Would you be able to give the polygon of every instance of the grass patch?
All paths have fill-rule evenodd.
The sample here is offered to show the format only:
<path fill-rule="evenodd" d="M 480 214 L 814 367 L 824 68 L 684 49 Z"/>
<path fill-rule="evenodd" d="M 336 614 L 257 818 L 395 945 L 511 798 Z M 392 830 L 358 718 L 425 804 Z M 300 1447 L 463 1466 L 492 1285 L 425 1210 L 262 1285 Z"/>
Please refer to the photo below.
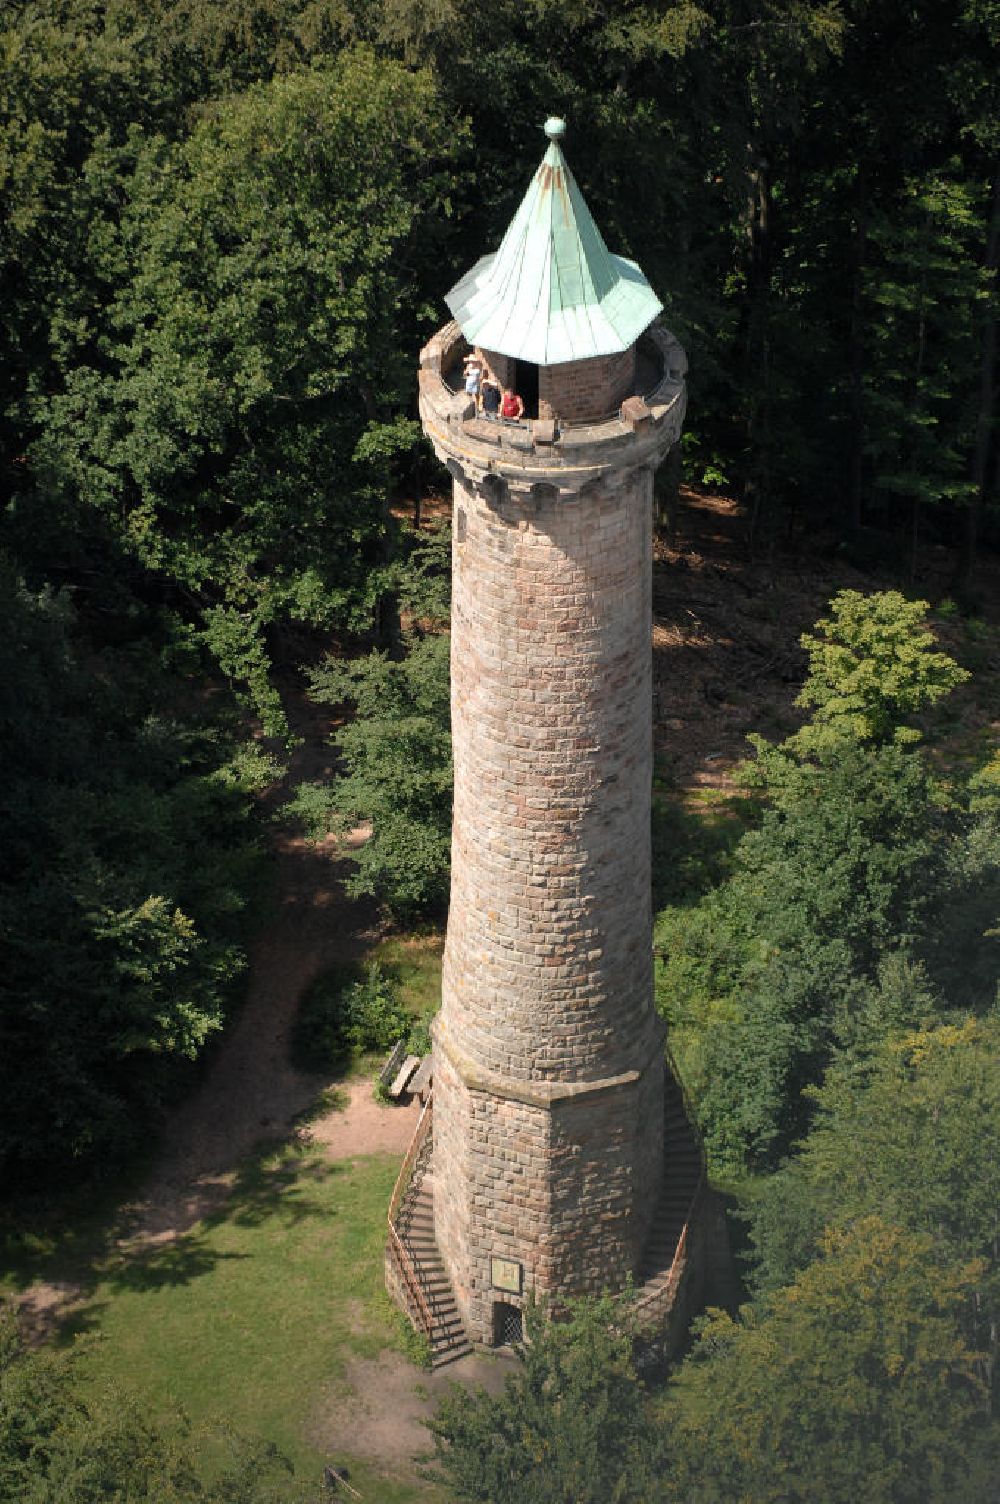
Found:
<path fill-rule="evenodd" d="M 379 942 L 368 954 L 367 959 L 377 961 L 386 973 L 398 981 L 404 1006 L 419 1017 L 430 1018 L 439 1010 L 441 998 L 441 981 L 444 939 L 443 931 L 432 930 L 425 932 L 391 936 Z"/>
<path fill-rule="evenodd" d="M 443 936 L 437 932 L 391 936 L 368 950 L 356 964 L 331 968 L 314 981 L 301 999 L 292 1037 L 291 1058 L 298 1069 L 315 1072 L 369 1070 L 399 1038 L 408 1039 L 408 1048 L 421 1055 L 431 1049 L 427 1026 L 440 1005 Z"/>
<path fill-rule="evenodd" d="M 63 1341 L 79 1338 L 76 1370 L 83 1393 L 96 1398 L 117 1384 L 134 1393 L 150 1415 L 169 1424 L 180 1406 L 191 1419 L 198 1459 L 209 1471 L 223 1462 L 223 1425 L 273 1441 L 307 1480 L 318 1480 L 326 1457 L 310 1439 L 310 1428 L 342 1384 L 345 1361 L 353 1355 L 373 1358 L 387 1349 L 407 1352 L 409 1339 L 381 1281 L 385 1210 L 398 1167 L 398 1157 L 382 1155 L 346 1163 L 330 1163 L 317 1154 L 287 1146 L 247 1162 L 226 1205 L 173 1243 L 132 1252 L 112 1251 L 91 1268 L 81 1304 L 64 1328 Z M 338 1451 L 336 1461 L 348 1463 L 357 1486 L 369 1497 L 395 1504 L 434 1498 L 422 1484 L 384 1479 L 369 1465 Z"/>
<path fill-rule="evenodd" d="M 123 1209 L 133 1197 L 138 1197 L 151 1169 L 153 1157 L 151 1150 L 118 1172 L 114 1180 L 82 1180 L 76 1187 L 60 1186 L 54 1190 L 12 1197 L 0 1212 L 0 1300 L 13 1298 L 38 1281 L 68 1282 L 85 1286 L 113 1241 L 125 1231 L 126 1218 Z"/>
<path fill-rule="evenodd" d="M 343 1086 L 335 1085 L 323 1089 L 310 1104 L 295 1114 L 292 1120 L 296 1127 L 305 1127 L 333 1113 L 346 1111 L 350 1101 L 349 1093 Z"/>

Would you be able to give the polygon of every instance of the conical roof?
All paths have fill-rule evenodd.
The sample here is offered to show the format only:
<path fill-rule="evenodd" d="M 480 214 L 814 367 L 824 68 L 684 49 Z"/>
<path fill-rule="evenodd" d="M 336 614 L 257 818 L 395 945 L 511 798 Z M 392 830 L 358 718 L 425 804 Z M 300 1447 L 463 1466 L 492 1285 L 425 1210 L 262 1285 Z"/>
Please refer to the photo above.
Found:
<path fill-rule="evenodd" d="M 445 301 L 470 344 L 543 366 L 626 351 L 663 308 L 637 264 L 608 250 L 568 166 L 558 141 L 566 129 L 562 120 L 549 119 L 544 127 L 551 143 L 496 253 L 482 258 L 449 292 Z"/>

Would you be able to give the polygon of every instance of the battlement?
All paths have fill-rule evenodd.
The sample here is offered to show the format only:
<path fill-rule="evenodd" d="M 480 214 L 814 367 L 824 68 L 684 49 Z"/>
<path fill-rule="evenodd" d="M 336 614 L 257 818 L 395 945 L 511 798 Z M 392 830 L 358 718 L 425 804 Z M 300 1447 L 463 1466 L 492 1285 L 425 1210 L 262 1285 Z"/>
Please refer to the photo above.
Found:
<path fill-rule="evenodd" d="M 474 401 L 460 390 L 461 361 L 469 347 L 457 323 L 451 322 L 438 331 L 421 351 L 419 377 L 420 418 L 438 456 L 456 477 L 480 486 L 489 476 L 521 495 L 541 484 L 568 499 L 606 474 L 657 465 L 668 449 L 678 441 L 686 408 L 686 354 L 671 333 L 658 324 L 649 328 L 637 343 L 633 390 L 612 414 L 596 421 L 568 422 L 556 417 L 511 422 L 478 416 Z"/>

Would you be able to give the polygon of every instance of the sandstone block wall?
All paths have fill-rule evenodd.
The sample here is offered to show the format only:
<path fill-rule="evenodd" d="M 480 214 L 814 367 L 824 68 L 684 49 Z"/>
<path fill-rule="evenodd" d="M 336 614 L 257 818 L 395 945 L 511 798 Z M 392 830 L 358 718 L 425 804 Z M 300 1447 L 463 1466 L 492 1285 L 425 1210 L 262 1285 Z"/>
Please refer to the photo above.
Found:
<path fill-rule="evenodd" d="M 662 1030 L 652 1005 L 650 877 L 651 715 L 651 471 L 644 468 L 607 474 L 569 499 L 539 487 L 531 496 L 456 478 L 453 578 L 452 694 L 455 782 L 451 905 L 445 954 L 442 1011 L 435 1030 L 434 1174 L 436 1235 L 472 1337 L 491 1340 L 493 1299 L 519 1300 L 490 1286 L 491 1256 L 521 1263 L 527 1289 L 563 1295 L 620 1286 L 638 1263 L 662 1176 Z"/>
<path fill-rule="evenodd" d="M 483 349 L 477 346 L 475 352 L 484 362 L 487 369 L 491 371 L 502 387 L 506 385 L 508 381 L 513 379 L 515 375 L 516 362 L 505 355 Z"/>
<path fill-rule="evenodd" d="M 619 1290 L 639 1264 L 660 1189 L 662 1150 L 662 1056 L 654 1057 L 644 1074 L 606 1089 L 545 1104 L 531 1103 L 467 1085 L 440 1044 L 436 1056 L 434 1155 L 436 1235 L 468 1333 L 486 1345 L 492 1340 L 494 1302 L 523 1306 L 531 1293 L 547 1299 L 556 1309 L 569 1295 Z M 493 1287 L 493 1258 L 520 1264 L 524 1283 L 519 1293 Z"/>
<path fill-rule="evenodd" d="M 475 1061 L 516 1081 L 595 1080 L 644 1064 L 654 1022 L 652 1003 L 650 823 L 652 741 L 650 616 L 651 474 L 640 470 L 569 500 L 491 500 L 456 483 L 453 575 L 452 700 L 455 777 L 451 902 L 442 1001 L 452 1035 Z"/>
<path fill-rule="evenodd" d="M 543 419 L 560 418 L 567 422 L 584 421 L 605 417 L 617 411 L 623 399 L 634 393 L 636 377 L 636 350 L 632 349 L 605 357 L 538 368 L 538 417 Z M 518 362 L 506 356 L 477 347 L 475 351 L 503 386 L 509 381 L 519 390 Z"/>
<path fill-rule="evenodd" d="M 550 1226 L 555 1232 L 548 1287 L 551 1292 L 593 1293 L 620 1289 L 639 1265 L 662 1184 L 663 1128 L 663 1061 L 660 1047 L 636 1080 L 597 1094 L 565 1098 L 554 1105 L 552 1113 L 552 1160 Z"/>

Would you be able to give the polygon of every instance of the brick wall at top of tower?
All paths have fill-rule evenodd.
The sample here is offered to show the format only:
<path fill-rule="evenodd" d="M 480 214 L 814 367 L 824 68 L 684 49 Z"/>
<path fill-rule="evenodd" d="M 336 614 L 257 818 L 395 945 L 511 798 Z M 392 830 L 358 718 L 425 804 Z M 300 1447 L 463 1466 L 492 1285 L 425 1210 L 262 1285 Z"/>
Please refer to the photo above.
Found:
<path fill-rule="evenodd" d="M 539 417 L 545 419 L 555 418 L 570 422 L 603 418 L 617 411 L 622 401 L 635 391 L 636 355 L 634 346 L 625 351 L 592 359 L 539 367 Z"/>
<path fill-rule="evenodd" d="M 559 418 L 566 422 L 579 422 L 603 418 L 617 411 L 624 398 L 634 393 L 636 377 L 636 351 L 634 345 L 627 350 L 602 357 L 538 367 L 538 417 L 544 419 Z M 510 382 L 516 390 L 519 385 L 518 362 L 506 356 L 476 347 L 475 353 L 503 387 Z"/>
<path fill-rule="evenodd" d="M 456 482 L 456 506 L 465 516 L 455 535 L 452 679 L 455 792 L 451 902 L 443 984 L 443 1013 L 450 1036 L 466 1057 L 516 1080 L 598 1080 L 645 1063 L 653 1024 L 652 1006 L 649 824 L 652 751 L 650 613 L 651 475 L 637 470 L 581 494 L 578 499 L 490 503 L 480 492 Z"/>

